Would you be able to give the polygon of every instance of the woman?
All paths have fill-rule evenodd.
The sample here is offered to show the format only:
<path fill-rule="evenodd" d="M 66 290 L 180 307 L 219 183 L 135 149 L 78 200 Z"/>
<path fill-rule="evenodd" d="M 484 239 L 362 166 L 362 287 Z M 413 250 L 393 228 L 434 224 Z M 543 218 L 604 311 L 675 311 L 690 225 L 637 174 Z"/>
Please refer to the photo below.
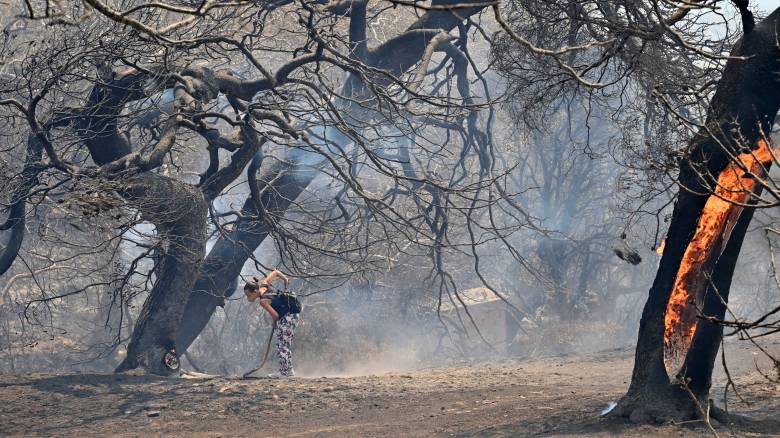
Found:
<path fill-rule="evenodd" d="M 277 277 L 284 282 L 285 291 L 289 284 L 289 280 L 284 274 L 277 270 L 273 270 L 270 274 L 259 281 L 255 276 L 244 287 L 244 292 L 249 302 L 253 302 L 259 298 L 259 304 L 273 318 L 273 325 L 277 333 L 277 356 L 279 360 L 279 376 L 284 377 L 293 377 L 294 373 L 292 361 L 292 352 L 291 347 L 295 329 L 299 321 L 300 305 L 295 298 L 287 294 L 279 293 L 272 283 Z"/>

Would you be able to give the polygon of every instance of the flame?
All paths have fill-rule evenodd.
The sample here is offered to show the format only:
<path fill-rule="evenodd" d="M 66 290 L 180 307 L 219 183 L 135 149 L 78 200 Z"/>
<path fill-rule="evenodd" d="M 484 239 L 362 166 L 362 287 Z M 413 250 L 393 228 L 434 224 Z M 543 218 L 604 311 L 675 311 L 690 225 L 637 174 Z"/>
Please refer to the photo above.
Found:
<path fill-rule="evenodd" d="M 677 372 L 683 363 L 697 326 L 697 309 L 701 307 L 709 276 L 717 260 L 720 256 L 743 209 L 740 205 L 748 202 L 758 186 L 757 178 L 764 178 L 772 161 L 772 152 L 767 141 L 761 139 L 756 150 L 738 155 L 720 174 L 717 186 L 713 194 L 709 196 L 702 211 L 694 236 L 684 253 L 666 310 L 664 340 L 666 369 L 672 376 L 672 371 Z M 750 176 L 743 169 L 750 169 Z"/>
<path fill-rule="evenodd" d="M 659 256 L 664 254 L 663 253 L 665 248 L 666 239 L 664 238 L 659 245 L 655 250 L 655 251 Z"/>

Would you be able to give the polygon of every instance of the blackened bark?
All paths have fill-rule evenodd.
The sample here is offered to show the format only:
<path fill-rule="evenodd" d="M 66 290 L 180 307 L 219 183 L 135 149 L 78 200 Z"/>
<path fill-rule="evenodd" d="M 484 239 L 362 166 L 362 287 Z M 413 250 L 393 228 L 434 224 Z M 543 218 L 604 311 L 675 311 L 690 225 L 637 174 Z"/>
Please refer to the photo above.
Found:
<path fill-rule="evenodd" d="M 679 180 L 682 187 L 673 211 L 664 253 L 641 318 L 631 384 L 614 414 L 628 416 L 637 421 L 674 418 L 683 419 L 701 416 L 689 392 L 671 383 L 664 366 L 664 315 L 684 252 L 694 234 L 702 209 L 718 175 L 727 166 L 729 153 L 736 155 L 744 145 L 755 146 L 760 139 L 767 135 L 780 107 L 780 82 L 778 78 L 780 51 L 776 45 L 780 13 L 778 9 L 754 28 L 747 31 L 732 53 L 736 56 L 746 56 L 746 60 L 729 60 L 709 108 L 706 126 L 692 141 L 691 152 L 682 163 Z M 694 343 L 686 356 L 688 387 L 699 401 L 705 403 L 711 383 L 712 365 L 720 344 L 722 330 L 704 323 L 695 336 Z M 713 284 L 727 297 L 734 268 L 752 211 L 746 208 L 713 272 Z M 716 298 L 710 290 L 705 300 L 705 311 L 721 316 L 724 309 L 714 302 Z"/>
<path fill-rule="evenodd" d="M 43 147 L 33 133 L 28 139 L 24 166 L 20 178 L 20 183 L 13 191 L 8 210 L 8 216 L 4 224 L 0 225 L 0 231 L 9 231 L 9 237 L 7 243 L 0 250 L 0 275 L 4 274 L 12 265 L 18 254 L 24 238 L 27 197 L 30 191 L 38 182 L 38 175 L 43 167 L 41 162 Z"/>
<path fill-rule="evenodd" d="M 141 366 L 154 373 L 165 375 L 174 371 L 164 365 L 163 358 L 167 351 L 176 351 L 175 342 L 183 311 L 205 253 L 207 204 L 201 191 L 190 185 L 151 173 L 145 173 L 128 180 L 122 195 L 141 211 L 143 217 L 155 225 L 158 235 L 163 242 L 162 255 L 157 272 L 157 278 L 136 322 L 125 360 L 117 367 L 118 372 Z"/>
<path fill-rule="evenodd" d="M 143 87 L 143 81 L 147 76 L 145 72 L 133 71 L 123 74 L 115 74 L 115 77 L 105 83 L 93 88 L 88 99 L 85 109 L 78 120 L 77 129 L 79 136 L 83 138 L 93 160 L 96 164 L 101 165 L 117 160 L 131 153 L 132 149 L 128 136 L 119 130 L 120 114 L 125 105 L 129 102 L 145 98 Z"/>
<path fill-rule="evenodd" d="M 250 127 L 245 125 L 240 128 L 241 148 L 231 156 L 230 161 L 225 167 L 218 169 L 218 150 L 215 148 L 209 151 L 212 158 L 209 168 L 206 173 L 202 176 L 202 180 L 199 186 L 205 197 L 209 201 L 214 199 L 231 183 L 241 174 L 248 163 L 259 153 L 262 158 L 261 146 L 266 142 L 266 139 L 259 139 L 257 133 Z M 212 150 L 217 155 L 217 159 L 213 158 Z"/>
<path fill-rule="evenodd" d="M 663 255 L 640 321 L 638 340 L 635 355 L 635 364 L 628 393 L 642 392 L 643 388 L 669 384 L 669 379 L 664 364 L 664 320 L 666 308 L 683 254 L 692 237 L 700 214 L 706 201 L 706 196 L 698 196 L 682 190 L 674 207 Z"/>
<path fill-rule="evenodd" d="M 350 18 L 350 23 L 349 34 L 351 55 L 358 60 L 364 60 L 367 53 L 366 28 L 367 23 L 366 18 L 368 0 L 357 0 L 352 3 Z"/>
<path fill-rule="evenodd" d="M 712 374 L 723 332 L 723 326 L 706 319 L 701 319 L 698 323 L 698 327 L 682 369 L 684 378 L 690 379 L 689 389 L 700 399 L 706 400 L 712 383 Z M 751 209 L 743 212 L 732 232 L 729 241 L 712 274 L 712 281 L 706 292 L 702 310 L 703 317 L 718 320 L 723 320 L 726 312 L 732 277 L 745 235 L 755 210 Z"/>

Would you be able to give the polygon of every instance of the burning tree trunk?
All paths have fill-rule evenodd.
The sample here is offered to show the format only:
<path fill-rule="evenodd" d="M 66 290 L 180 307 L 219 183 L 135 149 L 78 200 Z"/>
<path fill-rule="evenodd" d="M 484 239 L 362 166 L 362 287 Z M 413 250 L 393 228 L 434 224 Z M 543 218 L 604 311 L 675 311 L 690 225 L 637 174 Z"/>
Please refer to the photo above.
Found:
<path fill-rule="evenodd" d="M 681 165 L 679 180 L 681 188 L 673 212 L 661 262 L 642 315 L 631 384 L 615 412 L 637 422 L 700 419 L 707 410 L 712 371 L 722 336 L 722 327 L 705 319 L 696 321 L 699 312 L 716 319 L 724 316 L 733 271 L 753 209 L 743 207 L 762 191 L 761 179 L 766 177 L 773 157 L 766 137 L 780 107 L 780 89 L 777 75 L 780 57 L 777 44 L 780 8 L 756 26 L 746 7 L 747 2 L 736 2 L 743 15 L 744 35 L 731 54 L 746 58 L 729 60 L 709 108 L 706 125 L 692 141 L 690 152 Z M 669 372 L 679 366 L 673 382 Z M 712 411 L 716 416 L 722 413 L 717 409 Z"/>
<path fill-rule="evenodd" d="M 705 291 L 711 280 L 710 276 L 731 235 L 744 209 L 743 205 L 749 203 L 752 197 L 759 189 L 757 178 L 765 178 L 768 174 L 767 170 L 772 162 L 772 152 L 768 144 L 764 139 L 759 139 L 757 150 L 741 154 L 720 173 L 715 190 L 708 198 L 700 215 L 695 233 L 684 253 L 666 310 L 664 339 L 665 349 L 665 361 L 667 372 L 679 370 L 688 351 L 697 327 L 697 313 L 703 304 Z"/>

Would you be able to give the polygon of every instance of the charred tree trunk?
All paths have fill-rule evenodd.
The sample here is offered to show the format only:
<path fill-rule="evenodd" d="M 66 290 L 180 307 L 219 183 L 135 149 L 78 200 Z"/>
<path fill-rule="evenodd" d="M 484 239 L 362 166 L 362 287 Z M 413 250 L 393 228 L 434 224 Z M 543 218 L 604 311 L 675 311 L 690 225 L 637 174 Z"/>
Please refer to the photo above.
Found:
<path fill-rule="evenodd" d="M 712 274 L 712 282 L 706 293 L 702 310 L 703 316 L 723 320 L 727 309 L 725 304 L 728 300 L 731 281 L 744 238 L 755 210 L 748 210 L 742 214 L 736 226 L 732 232 L 731 237 Z M 683 367 L 686 377 L 690 379 L 689 387 L 695 395 L 706 399 L 712 383 L 711 378 L 723 331 L 723 326 L 708 320 L 704 319 L 699 321 L 699 325 Z"/>
<path fill-rule="evenodd" d="M 28 139 L 24 166 L 21 175 L 21 182 L 14 189 L 11 196 L 9 212 L 6 221 L 0 227 L 0 231 L 10 230 L 10 235 L 7 241 L 0 251 L 0 275 L 4 274 L 11 266 L 18 254 L 22 244 L 24 234 L 27 197 L 30 191 L 37 183 L 38 174 L 43 168 L 41 161 L 43 147 L 33 133 Z"/>
<path fill-rule="evenodd" d="M 780 82 L 778 78 L 780 54 L 777 44 L 780 8 L 754 27 L 751 14 L 741 7 L 745 33 L 732 52 L 733 56 L 744 56 L 745 60 L 729 59 L 709 108 L 706 127 L 692 140 L 690 152 L 681 165 L 679 180 L 681 187 L 672 215 L 663 256 L 641 318 L 632 379 L 627 393 L 613 414 L 625 416 L 636 422 L 699 419 L 707 408 L 714 361 L 722 338 L 722 328 L 714 324 L 699 320 L 679 375 L 672 382 L 664 362 L 664 336 L 667 307 L 685 252 L 693 238 L 707 201 L 715 187 L 715 182 L 729 163 L 729 156 L 737 156 L 748 147 L 756 148 L 767 135 L 780 107 Z M 746 230 L 752 217 L 752 209 L 744 209 L 730 235 L 722 252 L 718 253 L 697 273 L 699 280 L 708 284 L 704 291 L 703 308 L 704 315 L 722 318 L 726 309 L 720 298 L 727 301 L 732 276 Z"/>
<path fill-rule="evenodd" d="M 120 115 L 126 104 L 145 97 L 142 88 L 147 73 L 140 71 L 115 72 L 111 79 L 93 89 L 86 106 L 81 112 L 76 128 L 90 152 L 93 161 L 103 169 L 107 176 L 114 179 L 118 192 L 129 204 L 140 212 L 143 219 L 154 224 L 161 247 L 161 255 L 154 270 L 155 282 L 136 322 L 127 351 L 127 356 L 117 368 L 117 372 L 142 367 L 155 374 L 168 375 L 178 370 L 178 358 L 175 341 L 185 305 L 205 254 L 207 213 L 208 205 L 203 191 L 199 188 L 149 171 L 158 164 L 151 159 L 147 164 L 132 164 L 143 160 L 133 150 L 129 136 L 119 128 Z M 161 135 L 158 144 L 172 145 L 175 140 L 176 129 L 175 120 L 171 119 L 165 126 L 165 133 Z M 164 358 L 170 352 L 176 363 L 174 367 L 166 366 Z M 252 150 L 249 157 L 258 149 L 256 142 L 246 139 Z M 123 169 L 129 169 L 131 177 L 121 176 Z"/>
<path fill-rule="evenodd" d="M 156 374 L 170 374 L 176 370 L 164 364 L 164 355 L 169 352 L 176 354 L 175 342 L 184 307 L 196 278 L 205 253 L 207 204 L 201 191 L 193 186 L 150 173 L 146 173 L 133 178 L 123 191 L 123 195 L 142 212 L 143 217 L 154 224 L 162 244 L 162 256 L 156 271 L 156 280 L 148 298 L 145 302 L 135 326 L 125 360 L 116 368 L 118 372 L 141 366 Z"/>

